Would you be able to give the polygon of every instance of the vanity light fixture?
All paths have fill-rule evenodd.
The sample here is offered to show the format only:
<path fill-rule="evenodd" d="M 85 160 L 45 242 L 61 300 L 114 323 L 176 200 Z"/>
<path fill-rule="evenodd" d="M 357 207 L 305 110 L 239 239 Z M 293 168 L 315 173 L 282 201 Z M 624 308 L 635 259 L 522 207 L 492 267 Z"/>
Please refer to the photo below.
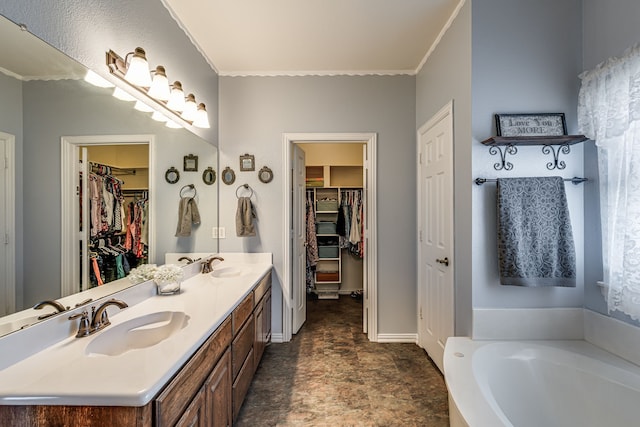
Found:
<path fill-rule="evenodd" d="M 149 96 L 162 101 L 168 101 L 170 96 L 170 87 L 164 66 L 158 65 L 155 70 L 151 85 L 148 92 Z"/>
<path fill-rule="evenodd" d="M 175 81 L 172 86 L 169 99 L 167 103 L 168 108 L 177 112 L 181 112 L 184 111 L 185 105 L 185 99 L 183 90 L 181 82 Z"/>
<path fill-rule="evenodd" d="M 127 54 L 124 61 L 127 68 L 124 78 L 125 80 L 134 85 L 142 87 L 150 87 L 152 82 L 145 51 L 141 47 L 136 47 L 134 51 Z M 127 58 L 132 55 L 130 60 L 127 64 Z"/>
<path fill-rule="evenodd" d="M 204 128 L 210 128 L 210 124 L 208 118 L 208 116 L 205 105 L 204 103 L 200 103 L 198 106 L 197 112 L 193 124 L 195 127 Z"/>
<path fill-rule="evenodd" d="M 193 122 L 195 120 L 197 113 L 197 105 L 195 101 L 195 97 L 192 93 L 188 94 L 185 102 L 185 106 L 181 116 L 185 120 Z"/>
<path fill-rule="evenodd" d="M 114 92 L 115 98 L 134 101 L 139 99 L 136 109 L 148 110 L 144 105 L 151 108 L 154 112 L 152 119 L 165 122 L 170 119 L 177 125 L 184 127 L 188 125 L 201 128 L 211 128 L 204 103 L 197 105 L 195 94 L 189 94 L 186 98 L 180 81 L 176 81 L 169 87 L 165 66 L 158 65 L 154 71 L 149 71 L 146 55 L 143 48 L 136 48 L 134 52 L 130 52 L 123 58 L 111 50 L 106 53 L 106 63 L 111 74 L 115 76 L 145 97 L 133 96 L 118 86 Z M 142 77 L 138 80 L 137 73 Z M 134 68 L 140 71 L 133 72 Z"/>

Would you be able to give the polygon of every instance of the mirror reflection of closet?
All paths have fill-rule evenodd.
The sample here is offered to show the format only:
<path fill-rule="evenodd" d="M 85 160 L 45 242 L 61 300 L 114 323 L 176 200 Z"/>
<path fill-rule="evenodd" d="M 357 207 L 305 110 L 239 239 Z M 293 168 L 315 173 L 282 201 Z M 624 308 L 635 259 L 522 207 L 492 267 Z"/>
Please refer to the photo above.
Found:
<path fill-rule="evenodd" d="M 80 290 L 89 289 L 118 280 L 125 280 L 130 270 L 142 264 L 147 264 L 149 259 L 149 225 L 148 221 L 150 205 L 149 194 L 149 146 L 145 144 L 118 144 L 116 145 L 89 145 L 79 147 L 83 166 L 81 176 L 86 172 L 87 180 L 82 180 L 82 193 L 85 197 L 80 197 L 80 229 L 82 238 L 80 258 L 79 278 Z"/>

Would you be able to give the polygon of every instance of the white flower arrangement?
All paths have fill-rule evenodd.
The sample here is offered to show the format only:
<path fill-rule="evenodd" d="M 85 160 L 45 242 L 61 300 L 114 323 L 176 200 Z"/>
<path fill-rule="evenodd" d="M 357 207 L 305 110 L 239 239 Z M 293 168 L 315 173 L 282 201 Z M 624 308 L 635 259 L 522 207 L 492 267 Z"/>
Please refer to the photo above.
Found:
<path fill-rule="evenodd" d="M 183 274 L 183 270 L 180 266 L 173 264 L 166 264 L 161 266 L 156 269 L 153 275 L 153 279 L 157 282 L 178 282 L 182 280 Z"/>
<path fill-rule="evenodd" d="M 157 269 L 157 264 L 143 264 L 138 267 L 131 269 L 128 277 L 131 282 L 138 283 L 154 279 L 154 275 Z"/>

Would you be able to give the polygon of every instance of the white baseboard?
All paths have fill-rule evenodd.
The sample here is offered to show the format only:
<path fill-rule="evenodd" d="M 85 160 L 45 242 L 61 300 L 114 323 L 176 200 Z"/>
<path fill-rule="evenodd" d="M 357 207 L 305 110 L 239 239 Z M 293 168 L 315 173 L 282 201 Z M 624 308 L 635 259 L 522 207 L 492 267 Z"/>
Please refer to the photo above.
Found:
<path fill-rule="evenodd" d="M 283 334 L 281 333 L 272 333 L 271 338 L 271 342 L 274 343 L 283 343 Z"/>
<path fill-rule="evenodd" d="M 377 338 L 377 342 L 382 343 L 417 343 L 417 334 L 414 333 L 410 334 L 388 334 L 378 333 Z"/>
<path fill-rule="evenodd" d="M 584 321 L 582 308 L 522 308 L 518 309 L 473 309 L 473 324 L 472 339 L 477 340 L 584 340 Z"/>

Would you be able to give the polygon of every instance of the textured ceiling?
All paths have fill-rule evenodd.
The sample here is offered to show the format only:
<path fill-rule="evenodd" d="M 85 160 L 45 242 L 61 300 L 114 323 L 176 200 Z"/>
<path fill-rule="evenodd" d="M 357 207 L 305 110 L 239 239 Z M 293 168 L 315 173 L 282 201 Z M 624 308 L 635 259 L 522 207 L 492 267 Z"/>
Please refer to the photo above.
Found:
<path fill-rule="evenodd" d="M 302 75 L 363 74 L 414 74 L 456 10 L 462 0 L 197 0 L 161 0 L 220 75 Z"/>

